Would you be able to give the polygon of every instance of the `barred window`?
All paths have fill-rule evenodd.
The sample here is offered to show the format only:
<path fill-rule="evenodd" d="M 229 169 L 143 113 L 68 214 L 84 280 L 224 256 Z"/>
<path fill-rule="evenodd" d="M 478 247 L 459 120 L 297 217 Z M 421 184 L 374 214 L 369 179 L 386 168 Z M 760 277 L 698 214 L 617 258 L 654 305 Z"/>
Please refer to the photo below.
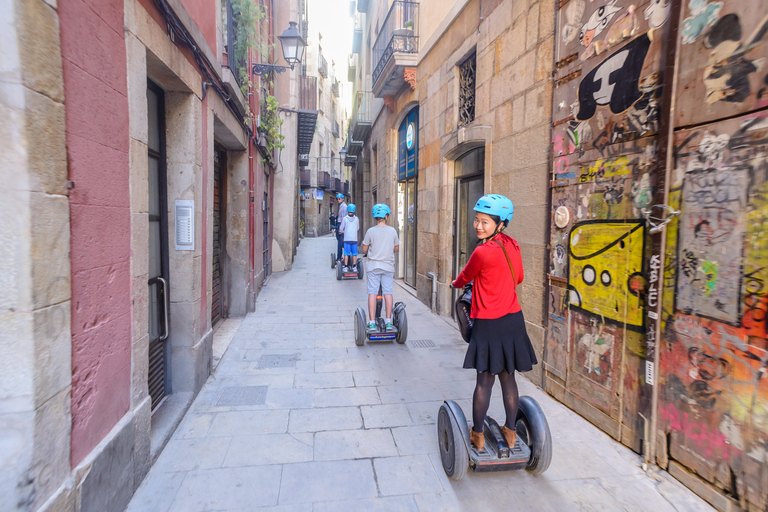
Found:
<path fill-rule="evenodd" d="M 476 79 L 476 55 L 474 53 L 459 65 L 459 126 L 463 126 L 472 122 L 475 118 L 475 101 Z"/>

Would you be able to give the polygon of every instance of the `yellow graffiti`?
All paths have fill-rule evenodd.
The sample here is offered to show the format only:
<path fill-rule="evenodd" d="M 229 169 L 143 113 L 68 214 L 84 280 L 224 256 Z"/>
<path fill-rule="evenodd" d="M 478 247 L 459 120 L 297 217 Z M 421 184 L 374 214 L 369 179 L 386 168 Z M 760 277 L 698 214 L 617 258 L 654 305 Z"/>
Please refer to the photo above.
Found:
<path fill-rule="evenodd" d="M 617 158 L 608 160 L 600 159 L 596 160 L 593 164 L 587 167 L 582 167 L 579 181 L 583 183 L 599 179 L 612 178 L 612 177 L 626 175 L 631 173 L 631 161 L 627 156 L 622 156 Z"/>
<path fill-rule="evenodd" d="M 642 271 L 643 262 L 644 226 L 640 221 L 614 222 L 589 221 L 575 225 L 570 235 L 569 252 L 569 276 L 570 302 L 571 306 L 602 317 L 626 324 L 629 329 L 643 329 L 643 311 L 640 298 L 631 293 L 628 286 L 629 277 Z"/>

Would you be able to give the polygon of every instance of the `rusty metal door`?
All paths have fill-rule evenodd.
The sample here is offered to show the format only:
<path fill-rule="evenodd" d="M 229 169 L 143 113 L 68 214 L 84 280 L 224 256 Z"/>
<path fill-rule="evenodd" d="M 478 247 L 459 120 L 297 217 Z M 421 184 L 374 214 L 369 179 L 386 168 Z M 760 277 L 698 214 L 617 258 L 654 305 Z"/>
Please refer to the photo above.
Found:
<path fill-rule="evenodd" d="M 226 167 L 226 151 L 217 147 L 214 151 L 214 171 L 213 175 L 214 179 L 213 196 L 213 231 L 212 264 L 212 291 L 211 322 L 212 328 L 223 317 L 224 311 L 224 299 L 222 291 L 221 269 L 222 239 L 222 232 L 224 227 L 223 218 L 223 202 L 225 195 L 223 189 L 223 174 Z"/>

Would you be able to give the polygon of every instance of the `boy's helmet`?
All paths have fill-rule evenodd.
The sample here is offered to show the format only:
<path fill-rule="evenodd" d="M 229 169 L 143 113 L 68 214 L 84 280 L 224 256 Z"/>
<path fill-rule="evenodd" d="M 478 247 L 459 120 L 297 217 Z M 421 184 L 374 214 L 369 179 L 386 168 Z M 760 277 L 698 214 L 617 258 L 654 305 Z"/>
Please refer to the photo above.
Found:
<path fill-rule="evenodd" d="M 348 204 L 347 211 L 349 213 L 353 213 L 356 211 L 356 207 L 354 204 L 350 204 L 349 206 Z"/>
<path fill-rule="evenodd" d="M 481 197 L 477 202 L 473 210 L 479 212 L 500 217 L 502 223 L 503 222 L 511 220 L 513 216 L 513 203 L 505 196 L 498 194 L 489 194 Z"/>
<path fill-rule="evenodd" d="M 337 193 L 336 196 L 336 198 L 342 198 L 342 200 L 345 196 L 341 193 Z"/>
<path fill-rule="evenodd" d="M 390 208 L 385 204 L 375 204 L 372 209 L 372 216 L 375 218 L 384 218 L 391 213 Z"/>

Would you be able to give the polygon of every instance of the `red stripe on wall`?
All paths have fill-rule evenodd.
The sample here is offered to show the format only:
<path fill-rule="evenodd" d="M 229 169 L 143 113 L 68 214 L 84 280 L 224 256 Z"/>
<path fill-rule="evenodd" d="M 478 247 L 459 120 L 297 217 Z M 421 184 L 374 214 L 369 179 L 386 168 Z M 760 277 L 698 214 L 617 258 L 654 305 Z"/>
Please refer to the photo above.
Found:
<path fill-rule="evenodd" d="M 207 325 L 209 320 L 207 314 L 207 219 L 209 166 L 208 129 L 208 119 L 207 98 L 202 100 L 202 198 L 201 233 L 202 240 L 201 255 L 201 305 L 200 314 L 201 337 L 207 332 Z"/>

